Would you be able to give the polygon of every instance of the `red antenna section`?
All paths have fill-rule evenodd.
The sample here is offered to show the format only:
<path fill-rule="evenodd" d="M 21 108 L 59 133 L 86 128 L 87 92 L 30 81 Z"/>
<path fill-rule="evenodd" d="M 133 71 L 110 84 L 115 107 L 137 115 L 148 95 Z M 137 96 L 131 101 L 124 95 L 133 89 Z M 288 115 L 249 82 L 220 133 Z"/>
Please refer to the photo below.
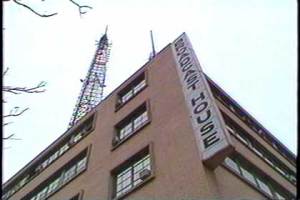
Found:
<path fill-rule="evenodd" d="M 80 81 L 84 82 L 83 83 L 82 88 L 75 107 L 69 124 L 69 128 L 73 126 L 84 116 L 89 112 L 102 101 L 103 97 L 103 91 L 105 86 L 106 70 L 106 66 L 108 62 L 110 51 L 111 43 L 108 42 L 107 33 L 107 28 L 106 26 L 105 34 L 101 37 L 99 42 L 97 44 L 97 49 L 93 60 L 87 74 L 85 79 Z"/>

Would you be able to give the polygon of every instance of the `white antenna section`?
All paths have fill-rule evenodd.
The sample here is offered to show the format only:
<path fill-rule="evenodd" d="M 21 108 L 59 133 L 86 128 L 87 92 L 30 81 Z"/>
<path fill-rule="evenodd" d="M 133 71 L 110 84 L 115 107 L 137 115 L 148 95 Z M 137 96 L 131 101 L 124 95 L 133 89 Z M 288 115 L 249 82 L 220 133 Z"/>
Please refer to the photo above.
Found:
<path fill-rule="evenodd" d="M 149 60 L 150 60 L 155 57 L 156 54 L 155 49 L 153 35 L 152 30 L 150 30 L 151 43 L 152 47 L 152 52 L 150 53 Z"/>

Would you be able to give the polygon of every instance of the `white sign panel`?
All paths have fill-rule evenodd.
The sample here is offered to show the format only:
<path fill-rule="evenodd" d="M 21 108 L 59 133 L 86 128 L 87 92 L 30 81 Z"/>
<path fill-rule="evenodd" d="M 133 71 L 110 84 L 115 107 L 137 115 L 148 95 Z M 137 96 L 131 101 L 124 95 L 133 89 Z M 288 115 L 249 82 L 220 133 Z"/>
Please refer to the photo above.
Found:
<path fill-rule="evenodd" d="M 184 33 L 172 43 L 172 49 L 176 60 L 177 70 L 182 86 L 187 106 L 190 112 L 191 121 L 194 131 L 199 149 L 203 162 L 213 169 L 233 150 L 233 147 L 229 135 L 226 131 L 224 122 L 217 107 L 207 82 L 197 58 L 188 39 L 187 35 Z"/>

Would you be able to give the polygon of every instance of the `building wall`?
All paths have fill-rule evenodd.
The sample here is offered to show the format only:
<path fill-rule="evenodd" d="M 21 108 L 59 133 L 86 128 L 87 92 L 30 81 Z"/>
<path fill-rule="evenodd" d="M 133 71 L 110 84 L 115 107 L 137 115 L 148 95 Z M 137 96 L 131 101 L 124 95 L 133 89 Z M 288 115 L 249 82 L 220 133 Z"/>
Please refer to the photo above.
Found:
<path fill-rule="evenodd" d="M 115 103 L 113 93 L 111 101 L 107 101 L 102 107 L 107 107 L 107 110 L 98 114 L 97 121 L 97 134 L 94 135 L 93 150 L 90 158 L 89 169 L 86 173 L 85 177 L 102 177 L 91 188 L 100 188 L 96 192 L 93 189 L 85 190 L 85 197 L 89 199 L 99 197 L 107 198 L 109 189 L 108 181 L 110 177 L 109 172 L 152 141 L 153 145 L 155 178 L 145 186 L 131 194 L 130 197 L 168 197 L 189 196 L 193 197 L 202 196 L 214 196 L 208 186 L 207 181 L 198 182 L 205 179 L 206 176 L 204 172 L 202 163 L 198 158 L 197 148 L 190 124 L 187 117 L 188 113 L 184 105 L 184 100 L 174 66 L 171 51 L 168 47 L 156 59 L 147 66 L 148 87 L 142 92 L 131 100 L 123 107 L 115 113 L 114 111 Z M 150 105 L 151 123 L 124 143 L 112 151 L 111 143 L 113 134 L 113 126 L 126 116 L 132 110 L 142 103 L 150 99 Z M 107 119 L 102 119 L 102 114 Z"/>

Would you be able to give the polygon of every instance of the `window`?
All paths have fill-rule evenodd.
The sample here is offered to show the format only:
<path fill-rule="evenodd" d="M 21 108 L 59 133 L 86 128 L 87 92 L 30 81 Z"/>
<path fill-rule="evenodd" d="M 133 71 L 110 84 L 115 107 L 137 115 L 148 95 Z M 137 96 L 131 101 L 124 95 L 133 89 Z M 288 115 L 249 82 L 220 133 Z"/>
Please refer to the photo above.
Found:
<path fill-rule="evenodd" d="M 294 199 L 295 197 L 271 179 L 241 156 L 240 155 L 235 153 L 231 157 L 227 157 L 224 161 L 224 165 L 229 169 L 231 170 L 240 177 L 266 195 L 270 198 L 271 196 L 271 199 Z"/>
<path fill-rule="evenodd" d="M 135 79 L 126 87 L 117 94 L 118 98 L 116 107 L 118 108 L 120 107 L 127 102 L 145 88 L 147 84 L 146 83 L 145 74 L 144 72 Z"/>
<path fill-rule="evenodd" d="M 130 99 L 132 99 L 130 98 L 134 95 L 133 94 L 132 90 L 128 91 L 127 93 L 120 97 L 121 103 L 125 103 L 126 102 Z"/>
<path fill-rule="evenodd" d="M 59 151 L 55 152 L 52 156 L 51 155 L 48 161 L 49 163 L 48 164 L 52 163 L 59 155 Z"/>
<path fill-rule="evenodd" d="M 226 107 L 232 111 L 236 116 L 242 119 L 245 124 L 255 132 L 262 136 L 263 139 L 267 142 L 283 156 L 294 166 L 296 166 L 295 159 L 296 159 L 294 155 L 289 153 L 283 147 L 280 143 L 276 142 L 270 134 L 269 135 L 267 130 L 266 130 L 258 123 L 244 110 L 227 94 L 207 76 L 206 77 L 207 79 L 210 87 L 214 96 Z M 266 136 L 263 135 L 266 134 Z"/>
<path fill-rule="evenodd" d="M 254 177 L 252 173 L 250 172 L 245 168 L 241 166 L 240 168 L 242 172 L 242 176 L 244 177 L 249 181 L 255 185 L 256 185 L 256 182 Z"/>
<path fill-rule="evenodd" d="M 83 151 L 60 169 L 56 172 L 49 178 L 42 183 L 40 185 L 27 195 L 20 200 L 42 200 L 47 198 L 59 189 L 72 180 L 87 168 L 87 163 L 88 149 L 86 149 Z"/>
<path fill-rule="evenodd" d="M 65 144 L 61 147 L 59 151 L 59 155 L 61 155 L 66 151 L 69 149 L 69 144 L 67 144 L 69 143 Z"/>
<path fill-rule="evenodd" d="M 56 179 L 49 185 L 47 193 L 48 193 L 48 195 L 56 191 L 56 190 L 59 186 L 60 182 L 60 177 Z"/>
<path fill-rule="evenodd" d="M 240 171 L 238 166 L 236 162 L 234 162 L 231 158 L 227 157 L 224 161 L 228 167 L 229 167 L 236 172 L 240 174 Z"/>
<path fill-rule="evenodd" d="M 21 180 L 18 185 L 20 187 L 21 187 L 26 184 L 28 177 L 27 175 L 26 177 Z"/>
<path fill-rule="evenodd" d="M 234 134 L 235 134 L 235 132 L 232 126 L 231 128 L 229 125 L 226 125 L 226 127 L 229 132 L 229 133 Z"/>
<path fill-rule="evenodd" d="M 39 200 L 47 198 L 46 197 L 46 193 L 48 188 L 47 187 L 45 188 L 39 193 L 38 194 L 36 198 L 36 200 Z"/>
<path fill-rule="evenodd" d="M 147 103 L 145 102 L 140 106 L 136 109 L 123 120 L 116 125 L 115 127 L 116 131 L 115 136 L 113 140 L 113 146 L 117 145 L 122 141 L 126 139 L 131 135 L 132 135 L 143 127 L 149 122 L 150 122 L 149 113 L 147 109 Z"/>
<path fill-rule="evenodd" d="M 140 185 L 153 177 L 153 171 L 151 163 L 151 157 L 149 151 L 149 147 L 148 147 L 143 150 L 131 158 L 112 172 L 113 180 L 113 198 L 117 198 L 126 194 L 130 191 L 131 191 Z"/>
<path fill-rule="evenodd" d="M 280 193 L 275 192 L 276 199 L 279 200 L 286 200 L 286 198 L 285 198 L 279 194 Z"/>
<path fill-rule="evenodd" d="M 46 160 L 41 164 L 42 168 L 46 168 L 48 166 L 49 160 Z"/>
<path fill-rule="evenodd" d="M 143 172 L 146 173 L 149 171 L 151 171 L 150 160 L 150 156 L 149 154 L 147 155 L 139 161 L 134 164 L 132 170 L 133 168 L 133 184 L 134 186 L 140 183 L 144 179 L 140 178 L 143 176 Z"/>
<path fill-rule="evenodd" d="M 87 164 L 87 157 L 85 157 L 77 163 L 77 173 L 79 173 L 85 169 Z"/>
<path fill-rule="evenodd" d="M 263 182 L 265 181 L 263 181 L 259 178 L 257 178 L 257 181 L 260 188 L 261 189 L 265 192 L 270 195 L 272 195 L 271 191 L 268 185 Z"/>
<path fill-rule="evenodd" d="M 119 130 L 119 139 L 121 140 L 126 137 L 126 136 L 131 134 L 133 130 L 132 125 L 132 124 L 130 121 L 129 123 Z"/>
<path fill-rule="evenodd" d="M 75 130 L 66 137 L 61 143 L 56 146 L 53 150 L 57 151 L 53 151 L 47 155 L 43 156 L 43 159 L 38 161 L 31 169 L 27 170 L 24 174 L 20 176 L 20 182 L 16 181 L 12 184 L 8 186 L 3 189 L 5 194 L 2 197 L 3 200 L 6 200 L 16 192 L 30 181 L 37 175 L 40 173 L 52 163 L 56 160 L 71 147 L 70 143 L 71 144 L 73 145 L 79 142 L 81 139 L 92 131 L 95 114 L 93 114 L 86 120 Z M 22 178 L 21 176 L 23 176 L 23 180 Z"/>
<path fill-rule="evenodd" d="M 66 171 L 65 170 L 63 182 L 66 183 L 73 178 L 76 174 L 76 165 L 73 166 L 69 169 Z"/>
<path fill-rule="evenodd" d="M 248 145 L 248 142 L 246 136 L 245 138 L 242 134 L 235 132 L 238 133 L 234 135 L 242 142 L 246 145 Z"/>
<path fill-rule="evenodd" d="M 261 151 L 256 145 L 252 144 L 251 146 L 253 151 L 260 157 L 263 157 L 263 153 Z"/>
<path fill-rule="evenodd" d="M 144 111 L 143 113 L 136 117 L 133 121 L 133 129 L 135 130 L 143 126 L 148 120 L 148 116 L 147 111 Z"/>
<path fill-rule="evenodd" d="M 68 200 L 79 200 L 80 198 L 80 194 L 78 194 L 74 196 L 70 199 Z"/>
<path fill-rule="evenodd" d="M 227 130 L 246 146 L 253 151 L 256 155 L 262 159 L 276 171 L 289 181 L 295 185 L 296 185 L 296 174 L 272 154 L 261 145 L 251 136 L 246 133 L 246 131 L 237 124 L 224 113 L 222 113 L 225 121 Z"/>
<path fill-rule="evenodd" d="M 75 143 L 76 143 L 81 139 L 83 135 L 81 131 L 80 133 L 74 136 L 73 141 Z"/>

